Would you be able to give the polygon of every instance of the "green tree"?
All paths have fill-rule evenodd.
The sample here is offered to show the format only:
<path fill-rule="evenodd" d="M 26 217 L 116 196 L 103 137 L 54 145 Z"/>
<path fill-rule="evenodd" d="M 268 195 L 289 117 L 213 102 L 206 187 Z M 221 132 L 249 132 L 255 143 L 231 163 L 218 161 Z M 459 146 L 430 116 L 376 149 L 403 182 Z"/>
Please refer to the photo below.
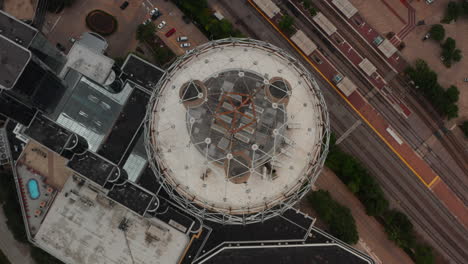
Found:
<path fill-rule="evenodd" d="M 450 67 L 453 61 L 457 62 L 461 60 L 462 57 L 460 49 L 456 49 L 456 41 L 452 38 L 448 37 L 442 45 L 442 51 L 441 55 L 444 59 L 444 64 L 448 67 Z"/>
<path fill-rule="evenodd" d="M 452 21 L 456 21 L 458 18 L 460 14 L 461 9 L 461 5 L 454 1 L 450 1 L 447 6 L 444 18 L 440 21 L 444 23 L 449 23 Z"/>
<path fill-rule="evenodd" d="M 311 0 L 303 0 L 302 2 L 305 9 L 309 9 L 310 8 L 312 4 Z"/>
<path fill-rule="evenodd" d="M 437 41 L 441 41 L 444 39 L 445 35 L 445 30 L 443 26 L 439 24 L 437 24 L 432 26 L 429 32 L 431 38 Z"/>
<path fill-rule="evenodd" d="M 349 209 L 340 204 L 334 200 L 330 195 L 328 191 L 320 190 L 311 193 L 307 198 L 312 206 L 319 216 L 329 227 L 330 233 L 334 236 L 343 241 L 350 244 L 355 244 L 359 238 L 354 219 Z"/>
<path fill-rule="evenodd" d="M 280 20 L 278 25 L 280 29 L 284 32 L 289 35 L 293 34 L 295 30 L 294 27 L 294 18 L 288 15 L 284 15 Z"/>
<path fill-rule="evenodd" d="M 408 249 L 414 246 L 413 228 L 412 224 L 405 214 L 401 213 L 400 211 L 394 210 L 388 210 L 384 215 L 384 220 L 385 230 L 387 234 L 389 239 L 395 242 L 400 248 Z"/>
<path fill-rule="evenodd" d="M 141 42 L 150 41 L 154 39 L 156 27 L 155 27 L 154 23 L 149 23 L 145 25 L 141 24 L 137 27 L 136 35 L 136 39 L 140 41 Z"/>
<path fill-rule="evenodd" d="M 449 103 L 456 103 L 459 99 L 459 93 L 460 93 L 457 87 L 453 85 L 452 85 L 446 90 L 445 94 Z"/>
<path fill-rule="evenodd" d="M 415 247 L 414 252 L 414 258 L 415 264 L 434 264 L 435 262 L 434 253 L 433 255 L 432 248 L 426 245 L 423 245 L 419 244 Z"/>
<path fill-rule="evenodd" d="M 467 137 L 468 139 L 468 121 L 464 121 L 460 126 L 460 127 L 463 132 L 466 138 Z"/>

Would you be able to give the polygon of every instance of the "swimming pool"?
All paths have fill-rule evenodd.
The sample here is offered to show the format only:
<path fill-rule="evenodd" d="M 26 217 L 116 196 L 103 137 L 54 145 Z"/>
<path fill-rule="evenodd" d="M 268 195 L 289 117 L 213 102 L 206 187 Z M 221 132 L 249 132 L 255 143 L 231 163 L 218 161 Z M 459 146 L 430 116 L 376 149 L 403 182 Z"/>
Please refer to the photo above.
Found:
<path fill-rule="evenodd" d="M 34 179 L 30 179 L 27 184 L 28 191 L 30 196 L 30 198 L 34 200 L 39 198 L 40 194 L 38 181 Z"/>

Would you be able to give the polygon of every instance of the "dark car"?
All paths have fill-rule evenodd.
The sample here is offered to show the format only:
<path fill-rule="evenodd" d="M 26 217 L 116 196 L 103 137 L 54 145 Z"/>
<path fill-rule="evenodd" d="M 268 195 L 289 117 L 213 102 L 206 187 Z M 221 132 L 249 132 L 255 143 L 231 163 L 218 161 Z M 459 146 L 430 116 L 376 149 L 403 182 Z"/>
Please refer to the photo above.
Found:
<path fill-rule="evenodd" d="M 128 7 L 129 3 L 130 2 L 126 1 L 120 6 L 120 9 L 124 10 L 125 9 Z"/>
<path fill-rule="evenodd" d="M 176 31 L 176 30 L 177 29 L 173 28 L 171 29 L 166 33 L 165 34 L 166 37 L 169 37 L 173 35 Z"/>
<path fill-rule="evenodd" d="M 62 44 L 58 43 L 56 45 L 57 49 L 58 49 L 63 52 L 65 52 L 66 49 Z"/>

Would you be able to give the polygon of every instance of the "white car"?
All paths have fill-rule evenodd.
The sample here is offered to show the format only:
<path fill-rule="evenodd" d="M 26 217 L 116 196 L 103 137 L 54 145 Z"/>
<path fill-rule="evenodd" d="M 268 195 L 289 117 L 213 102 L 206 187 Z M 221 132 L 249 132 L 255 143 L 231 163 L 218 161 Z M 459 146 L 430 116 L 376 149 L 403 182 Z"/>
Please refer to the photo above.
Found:
<path fill-rule="evenodd" d="M 183 43 L 179 45 L 181 46 L 179 47 L 186 48 L 191 46 L 191 44 L 189 43 Z"/>
<path fill-rule="evenodd" d="M 151 19 L 148 19 L 144 21 L 143 24 L 143 25 L 147 25 L 152 22 Z"/>
<path fill-rule="evenodd" d="M 186 50 L 185 54 L 186 52 L 186 54 L 190 53 L 194 51 L 194 49 L 189 49 L 191 50 Z"/>
<path fill-rule="evenodd" d="M 426 0 L 427 5 L 428 4 L 431 4 L 436 1 L 434 0 Z"/>
<path fill-rule="evenodd" d="M 150 11 L 150 16 L 152 16 L 158 13 L 159 11 L 159 9 L 158 8 L 154 8 L 154 9 Z"/>
<path fill-rule="evenodd" d="M 157 28 L 160 29 L 164 28 L 166 26 L 166 22 L 164 20 L 159 24 L 158 24 Z"/>

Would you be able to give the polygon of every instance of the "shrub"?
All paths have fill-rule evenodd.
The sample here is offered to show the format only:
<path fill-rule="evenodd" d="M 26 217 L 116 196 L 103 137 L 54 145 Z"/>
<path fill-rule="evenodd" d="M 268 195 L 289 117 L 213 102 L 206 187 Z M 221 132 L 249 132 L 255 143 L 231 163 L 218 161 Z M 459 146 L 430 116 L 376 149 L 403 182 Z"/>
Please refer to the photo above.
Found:
<path fill-rule="evenodd" d="M 345 242 L 351 244 L 355 244 L 359 238 L 354 219 L 349 209 L 335 201 L 330 195 L 328 191 L 320 190 L 311 193 L 308 197 L 308 199 L 314 209 L 322 220 L 329 226 L 330 232 L 332 235 Z"/>
<path fill-rule="evenodd" d="M 432 248 L 426 245 L 422 245 L 420 244 L 416 246 L 414 250 L 414 256 L 413 258 L 415 262 L 415 264 L 434 264 L 435 262 L 434 253 L 433 255 Z"/>
<path fill-rule="evenodd" d="M 441 41 L 444 39 L 445 35 L 445 30 L 443 26 L 439 24 L 437 24 L 432 26 L 429 32 L 431 38 L 437 41 Z"/>
<path fill-rule="evenodd" d="M 460 7 L 457 2 L 453 1 L 450 1 L 447 6 L 445 15 L 444 18 L 440 21 L 443 23 L 449 23 L 452 21 L 456 21 L 458 18 L 460 14 L 461 9 L 461 5 Z"/>
<path fill-rule="evenodd" d="M 278 25 L 280 29 L 288 35 L 292 35 L 295 31 L 294 24 L 294 18 L 288 15 L 284 15 L 280 20 Z"/>

